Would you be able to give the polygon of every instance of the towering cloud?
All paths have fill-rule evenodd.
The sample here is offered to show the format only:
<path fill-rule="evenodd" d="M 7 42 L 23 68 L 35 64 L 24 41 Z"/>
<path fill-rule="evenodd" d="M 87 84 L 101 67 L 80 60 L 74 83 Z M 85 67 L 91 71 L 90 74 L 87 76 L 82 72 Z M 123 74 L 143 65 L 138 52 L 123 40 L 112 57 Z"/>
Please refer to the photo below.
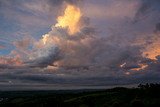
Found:
<path fill-rule="evenodd" d="M 66 28 L 67 26 L 68 30 L 68 33 L 71 35 L 78 32 L 79 30 L 79 24 L 78 26 L 81 17 L 82 15 L 80 14 L 82 14 L 79 8 L 76 7 L 72 5 L 68 5 L 64 13 L 64 16 L 59 16 L 57 20 L 58 22 L 55 26 L 55 27 L 59 27 Z"/>
<path fill-rule="evenodd" d="M 60 66 L 82 66 L 91 63 L 90 61 L 93 60 L 94 57 L 93 57 L 95 53 L 92 53 L 91 47 L 92 48 L 96 39 L 92 36 L 94 36 L 94 29 L 88 26 L 87 18 L 83 16 L 79 7 L 66 3 L 64 12 L 62 12 L 62 16 L 57 17 L 57 22 L 56 24 L 52 26 L 52 30 L 47 34 L 43 35 L 41 39 L 34 44 L 32 51 L 30 54 L 29 59 L 27 62 L 27 65 L 44 66 L 42 67 L 50 65 L 55 66 L 53 65 Z"/>

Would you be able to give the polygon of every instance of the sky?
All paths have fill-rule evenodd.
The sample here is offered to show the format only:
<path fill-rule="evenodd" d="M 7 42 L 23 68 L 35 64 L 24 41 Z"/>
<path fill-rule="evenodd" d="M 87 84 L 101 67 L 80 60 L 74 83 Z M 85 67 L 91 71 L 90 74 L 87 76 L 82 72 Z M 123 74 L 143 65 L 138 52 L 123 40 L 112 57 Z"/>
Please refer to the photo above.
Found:
<path fill-rule="evenodd" d="M 160 13 L 160 0 L 0 0 L 0 90 L 9 90 L 42 89 L 48 90 L 51 89 L 61 89 L 94 88 L 101 88 L 113 86 L 128 86 L 136 84 L 145 83 L 160 82 Z"/>

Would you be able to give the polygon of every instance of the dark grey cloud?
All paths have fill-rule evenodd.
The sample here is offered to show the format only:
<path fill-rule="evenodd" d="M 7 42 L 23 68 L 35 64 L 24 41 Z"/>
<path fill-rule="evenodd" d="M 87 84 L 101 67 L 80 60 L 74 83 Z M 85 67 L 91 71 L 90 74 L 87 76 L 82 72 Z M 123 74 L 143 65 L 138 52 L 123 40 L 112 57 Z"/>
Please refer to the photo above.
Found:
<path fill-rule="evenodd" d="M 144 20 L 148 17 L 154 14 L 155 13 L 156 15 L 155 11 L 156 12 L 160 11 L 160 9 L 158 5 L 160 5 L 160 1 L 158 0 L 150 1 L 152 0 L 141 0 L 140 6 L 137 11 L 135 15 L 135 22 L 139 20 Z M 158 14 L 157 16 L 159 16 Z"/>
<path fill-rule="evenodd" d="M 75 5 L 83 1 L 84 0 L 48 0 L 50 4 L 51 2 L 51 5 L 56 5 L 54 6 L 61 5 L 64 3 L 64 2 Z"/>
<path fill-rule="evenodd" d="M 60 55 L 60 49 L 59 51 L 58 47 L 53 47 L 55 46 L 51 47 L 50 47 L 46 49 L 40 49 L 36 50 L 33 54 L 34 59 L 30 61 L 26 62 L 27 66 L 33 67 L 37 67 L 35 66 L 40 67 L 45 67 L 49 65 L 52 65 L 54 61 L 55 62 L 57 60 L 61 59 L 60 58 L 59 53 Z M 36 55 L 39 54 L 39 56 Z"/>
<path fill-rule="evenodd" d="M 47 85 L 51 88 L 56 89 L 56 84 L 57 86 L 59 85 L 63 87 L 67 86 L 68 84 L 68 87 L 73 86 L 73 87 L 78 86 L 100 86 L 107 86 L 124 85 L 137 84 L 141 83 L 152 82 L 158 82 L 159 80 L 159 74 L 157 70 L 157 74 L 156 74 L 152 72 L 143 73 L 138 75 L 134 74 L 136 75 L 124 76 L 126 75 L 120 76 L 115 76 L 109 75 L 111 76 L 97 75 L 97 77 L 95 72 L 93 73 L 95 73 L 93 77 L 88 76 L 84 71 L 83 73 L 85 74 L 82 76 L 77 76 L 76 79 L 72 73 L 70 77 L 57 75 L 57 73 L 49 73 L 48 71 L 48 74 L 43 72 L 38 72 L 38 75 L 36 70 L 39 70 L 37 69 L 18 69 L 12 70 L 14 69 L 10 70 L 12 71 L 6 70 L 3 75 L 1 70 L 0 75 L 3 78 L 0 78 L 0 82 L 2 85 L 2 83 L 9 87 L 14 86 L 19 86 L 26 87 L 24 86 L 30 87 L 38 85 L 43 85 L 41 86 Z M 79 72 L 77 75 L 79 74 L 82 75 L 82 72 Z M 91 72 L 91 71 L 87 73 L 90 74 Z M 68 75 L 68 73 L 65 74 Z M 39 89 L 39 87 L 36 88 Z M 143 72 L 145 72 L 144 70 Z M 64 71 L 63 73 L 65 73 Z M 24 89 L 26 89 L 25 87 Z"/>
<path fill-rule="evenodd" d="M 160 23 L 157 23 L 155 27 L 155 31 L 158 32 L 156 31 L 160 31 Z"/>

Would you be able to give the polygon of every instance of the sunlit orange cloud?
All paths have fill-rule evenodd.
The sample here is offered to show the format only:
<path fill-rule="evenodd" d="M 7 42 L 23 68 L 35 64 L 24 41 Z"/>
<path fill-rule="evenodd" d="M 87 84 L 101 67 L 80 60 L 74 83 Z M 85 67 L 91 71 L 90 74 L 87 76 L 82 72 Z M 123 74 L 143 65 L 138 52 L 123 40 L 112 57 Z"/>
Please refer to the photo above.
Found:
<path fill-rule="evenodd" d="M 135 73 L 144 73 L 142 72 L 137 72 L 145 69 L 149 66 L 147 64 L 143 64 L 142 63 L 138 64 L 138 67 L 136 68 L 132 68 L 127 71 L 124 72 L 125 75 L 131 75 Z M 125 67 L 125 66 L 127 63 L 126 62 L 120 65 L 121 68 Z"/>
<path fill-rule="evenodd" d="M 149 66 L 147 64 L 139 63 L 137 68 L 132 68 L 129 70 L 134 71 L 138 71 L 143 70 Z M 120 68 L 125 68 L 125 67 L 127 63 L 125 62 L 119 65 Z M 128 72 L 127 76 L 129 74 Z"/>
<path fill-rule="evenodd" d="M 22 62 L 20 58 L 18 57 L 13 58 L 9 57 L 0 57 L 0 64 L 5 65 L 17 66 L 21 66 L 22 64 Z"/>
<path fill-rule="evenodd" d="M 149 66 L 146 64 L 138 64 L 139 67 L 135 68 L 132 68 L 128 71 L 123 74 L 127 75 L 131 75 L 135 73 L 145 73 L 143 72 L 137 72 L 145 69 Z"/>
<path fill-rule="evenodd" d="M 143 56 L 150 59 L 154 60 L 158 60 L 157 59 L 156 57 L 160 55 L 160 43 L 154 43 L 150 45 L 145 49 L 144 53 L 143 51 Z M 160 41 L 159 40 L 159 42 L 160 42 Z"/>
<path fill-rule="evenodd" d="M 55 24 L 55 28 L 56 27 L 68 28 L 68 31 L 70 35 L 72 35 L 79 31 L 79 26 L 78 26 L 80 19 L 82 15 L 82 14 L 79 8 L 72 5 L 67 5 L 66 10 L 65 8 L 64 15 L 63 16 L 59 16 L 57 19 L 57 22 L 59 23 Z"/>
<path fill-rule="evenodd" d="M 157 60 L 157 58 L 156 57 L 160 55 L 160 41 L 159 37 L 160 35 L 153 35 L 152 39 L 152 43 L 151 43 L 147 45 L 146 46 L 142 53 L 142 56 L 153 60 Z"/>
<path fill-rule="evenodd" d="M 135 71 L 139 71 L 144 69 L 148 67 L 148 65 L 146 64 L 138 64 L 139 67 L 137 68 L 133 68 L 129 70 Z"/>
<path fill-rule="evenodd" d="M 22 57 L 24 56 L 20 56 L 22 55 L 18 53 L 18 52 L 14 50 L 12 51 L 11 52 L 9 56 L 1 56 L 0 59 L 0 64 L 4 65 L 15 66 L 23 66 L 23 62 Z"/>
<path fill-rule="evenodd" d="M 80 30 L 79 26 L 79 22 L 82 15 L 82 14 L 79 8 L 73 5 L 67 4 L 65 11 L 64 9 L 64 14 L 63 16 L 59 16 L 57 19 L 57 24 L 54 25 L 55 28 L 60 27 L 64 29 L 68 28 L 66 29 L 68 29 L 68 33 L 71 35 L 72 35 L 79 31 Z M 61 37 L 60 37 L 56 35 L 52 36 L 50 34 L 47 34 L 43 35 L 41 40 L 39 40 L 41 41 L 36 43 L 36 47 L 39 47 L 40 48 L 44 46 L 45 45 L 50 44 L 48 43 L 60 45 L 61 43 Z"/>
<path fill-rule="evenodd" d="M 142 56 L 142 57 L 150 59 L 156 61 L 157 60 L 157 56 L 159 56 L 160 54 L 160 37 L 159 39 L 160 35 L 160 34 L 148 34 L 150 35 L 145 35 L 141 37 L 138 37 L 132 45 L 143 46 L 142 50 L 141 48 Z M 148 39 L 149 37 L 149 41 Z"/>

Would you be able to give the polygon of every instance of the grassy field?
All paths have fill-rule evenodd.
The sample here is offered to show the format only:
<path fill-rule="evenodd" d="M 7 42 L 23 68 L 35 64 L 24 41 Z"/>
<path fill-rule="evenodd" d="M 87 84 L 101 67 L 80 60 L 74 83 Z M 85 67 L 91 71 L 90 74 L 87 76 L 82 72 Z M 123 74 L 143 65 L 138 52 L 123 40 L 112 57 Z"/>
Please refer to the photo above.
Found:
<path fill-rule="evenodd" d="M 127 88 L 119 87 L 111 89 L 101 90 L 80 90 L 52 91 L 1 91 L 0 94 L 0 107 L 50 107 L 160 107 L 160 85 L 158 84 L 148 84 L 144 85 L 139 85 L 139 88 Z"/>

